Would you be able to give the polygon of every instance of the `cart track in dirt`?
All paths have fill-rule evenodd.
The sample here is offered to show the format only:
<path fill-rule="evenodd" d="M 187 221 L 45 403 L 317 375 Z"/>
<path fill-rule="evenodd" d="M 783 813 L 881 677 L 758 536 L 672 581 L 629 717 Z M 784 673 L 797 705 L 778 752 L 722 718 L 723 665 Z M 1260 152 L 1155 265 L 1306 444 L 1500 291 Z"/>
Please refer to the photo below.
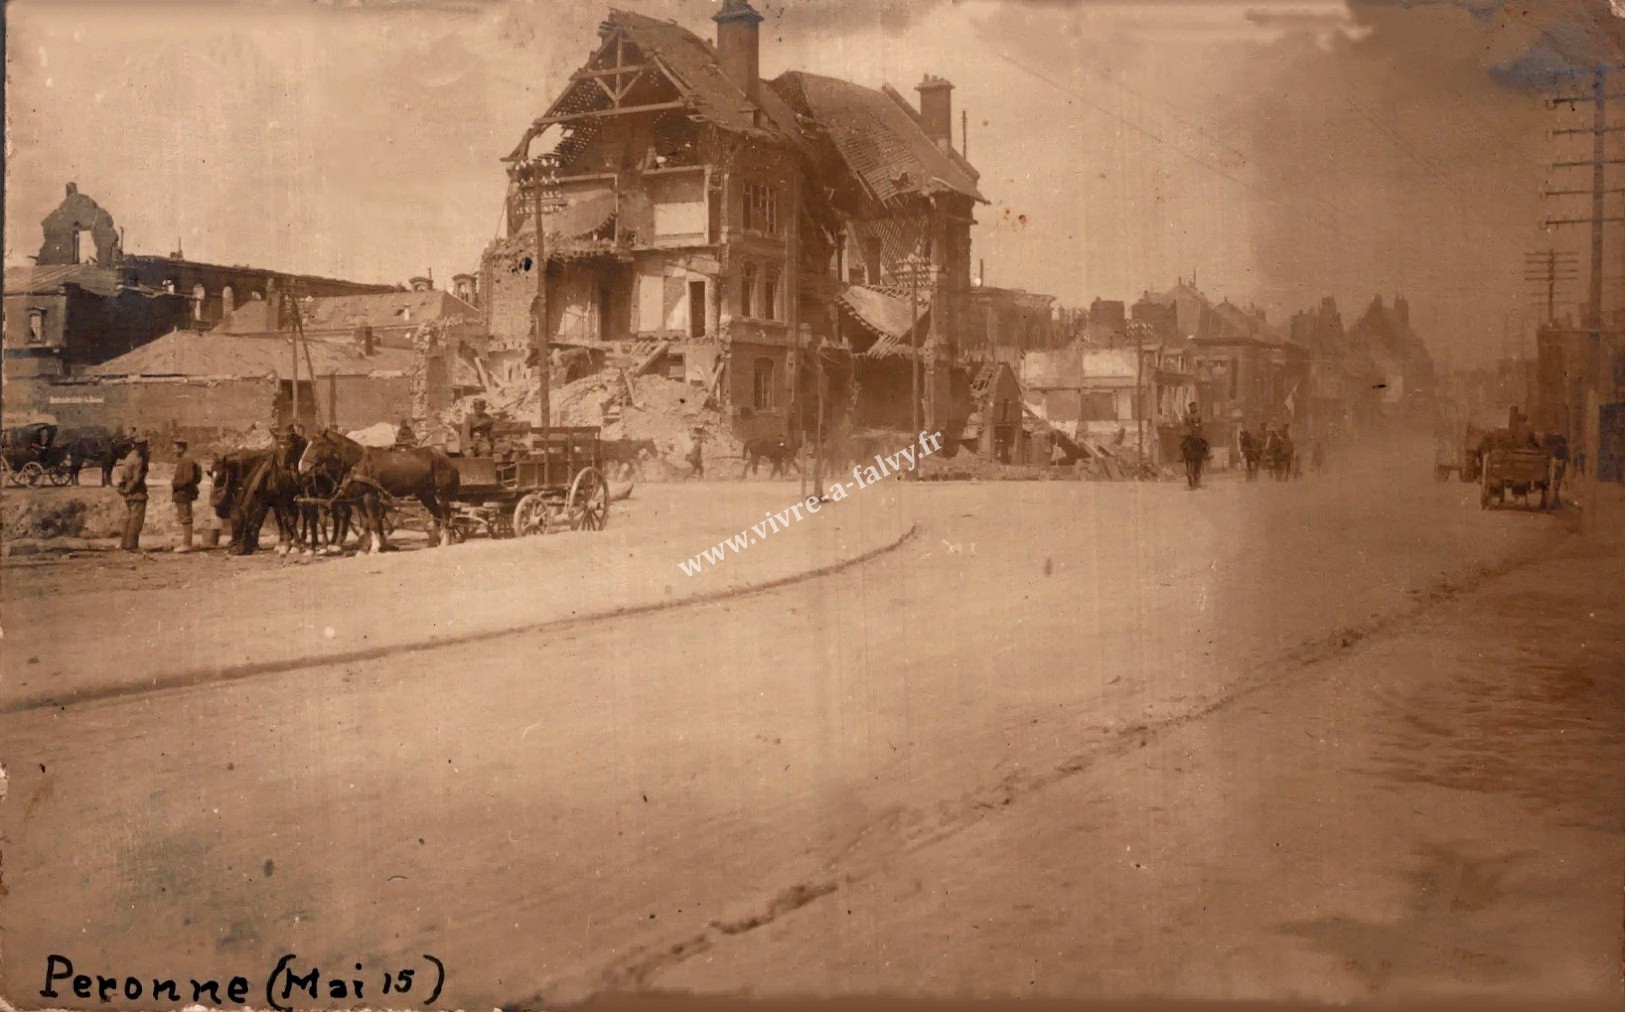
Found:
<path fill-rule="evenodd" d="M 1541 544 L 1454 581 L 1446 580 L 1413 595 L 1408 604 L 1360 623 L 1343 626 L 1252 662 L 1231 689 L 1187 712 L 1116 728 L 1094 728 L 1090 745 L 1052 763 L 1049 769 L 1033 772 L 1018 771 L 931 806 L 893 807 L 859 832 L 847 854 L 830 863 L 825 873 L 788 884 L 765 898 L 755 910 L 712 918 L 705 929 L 656 946 L 645 945 L 602 967 L 592 981 L 572 980 L 538 992 L 518 1007 L 560 1007 L 651 989 L 654 977 L 706 952 L 723 939 L 755 931 L 883 870 L 877 863 L 865 867 L 858 843 L 870 832 L 891 837 L 894 851 L 908 855 L 941 844 L 1028 797 L 1091 770 L 1100 763 L 1146 747 L 1179 728 L 1214 715 L 1327 662 L 1355 651 L 1376 637 L 1397 632 L 1528 567 L 1551 558 L 1566 536 L 1554 532 Z"/>
<path fill-rule="evenodd" d="M 851 558 L 755 584 L 722 589 L 674 601 L 657 601 L 501 628 L 430 638 L 408 643 L 366 648 L 330 654 L 178 672 L 133 685 L 116 685 L 86 690 L 62 700 L 48 695 L 20 698 L 0 706 L 0 715 L 46 709 L 65 710 L 71 706 L 272 675 L 381 659 L 535 633 L 573 630 L 609 621 L 742 598 L 838 574 L 900 549 L 914 538 L 919 528 L 915 523 L 893 540 Z"/>

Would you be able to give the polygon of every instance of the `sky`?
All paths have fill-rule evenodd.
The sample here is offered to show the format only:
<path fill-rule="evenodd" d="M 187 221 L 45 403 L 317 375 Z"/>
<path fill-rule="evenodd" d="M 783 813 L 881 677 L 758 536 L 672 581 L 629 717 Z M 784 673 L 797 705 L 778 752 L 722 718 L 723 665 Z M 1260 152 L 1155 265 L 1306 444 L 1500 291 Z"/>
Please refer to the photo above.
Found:
<path fill-rule="evenodd" d="M 1274 321 L 1333 294 L 1349 323 L 1375 295 L 1405 294 L 1422 336 L 1447 363 L 1470 364 L 1529 347 L 1534 314 L 1523 254 L 1549 247 L 1584 251 L 1585 229 L 1542 229 L 1543 219 L 1586 214 L 1586 201 L 1540 195 L 1589 183 L 1547 163 L 1589 156 L 1584 140 L 1550 134 L 1579 120 L 1542 99 L 1575 86 L 1563 75 L 1617 57 L 1625 25 L 1604 0 L 761 0 L 763 76 L 795 68 L 912 92 L 927 72 L 954 81 L 955 137 L 982 173 L 983 205 L 972 237 L 987 283 L 1050 293 L 1069 305 L 1137 296 L 1191 277 L 1209 295 L 1265 307 Z M 391 283 L 431 270 L 438 282 L 472 269 L 498 227 L 506 180 L 500 160 L 590 52 L 608 5 L 554 0 L 355 0 L 294 2 L 14 0 L 7 4 L 6 264 L 26 263 L 41 243 L 38 223 L 73 181 L 114 215 L 130 252 L 183 252 L 192 259 Z M 619 5 L 711 34 L 720 0 L 621 0 Z M 1625 296 L 1624 230 L 1609 237 L 1609 304 Z M 1583 284 L 1560 294 L 1572 306 Z"/>

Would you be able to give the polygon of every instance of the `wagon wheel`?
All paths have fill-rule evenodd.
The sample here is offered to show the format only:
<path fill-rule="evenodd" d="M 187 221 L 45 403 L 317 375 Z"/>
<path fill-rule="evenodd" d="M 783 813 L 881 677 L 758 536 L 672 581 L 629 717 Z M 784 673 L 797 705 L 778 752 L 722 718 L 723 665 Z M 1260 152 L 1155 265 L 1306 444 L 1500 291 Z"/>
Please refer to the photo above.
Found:
<path fill-rule="evenodd" d="M 61 487 L 69 484 L 71 479 L 71 472 L 68 466 L 64 464 L 52 467 L 48 472 L 48 476 L 50 481 L 53 486 Z"/>
<path fill-rule="evenodd" d="M 17 471 L 14 480 L 31 488 L 36 488 L 46 476 L 45 468 L 36 461 L 30 461 Z"/>
<path fill-rule="evenodd" d="M 512 530 L 515 536 L 522 537 L 548 533 L 551 510 L 544 494 L 540 492 L 531 492 L 519 499 L 514 508 L 512 516 Z"/>
<path fill-rule="evenodd" d="M 608 486 L 601 473 L 596 468 L 588 467 L 578 473 L 571 485 L 567 499 L 569 525 L 572 530 L 602 530 L 607 523 L 608 503 Z"/>

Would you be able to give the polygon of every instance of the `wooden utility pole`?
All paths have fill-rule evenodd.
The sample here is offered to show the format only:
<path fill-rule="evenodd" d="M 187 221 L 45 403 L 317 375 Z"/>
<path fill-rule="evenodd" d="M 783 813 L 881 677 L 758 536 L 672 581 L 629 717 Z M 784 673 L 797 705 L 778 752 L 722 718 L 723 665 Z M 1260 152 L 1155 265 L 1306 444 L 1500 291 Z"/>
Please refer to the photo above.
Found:
<path fill-rule="evenodd" d="M 535 233 L 535 252 L 533 260 L 537 288 L 533 303 L 533 325 L 531 353 L 535 360 L 534 377 L 538 392 L 537 423 L 545 437 L 551 426 L 550 395 L 550 343 L 547 333 L 547 259 L 545 220 L 547 215 L 562 208 L 564 202 L 558 186 L 556 157 L 551 153 L 543 153 L 518 167 L 521 188 L 532 201 Z"/>
<path fill-rule="evenodd" d="M 1556 297 L 1560 286 L 1578 280 L 1578 254 L 1548 249 L 1544 251 L 1534 251 L 1525 254 L 1525 281 L 1532 284 L 1539 284 L 1544 307 L 1542 322 L 1550 322 L 1555 319 Z"/>
<path fill-rule="evenodd" d="M 1577 95 L 1558 97 L 1547 103 L 1552 108 L 1563 105 L 1574 111 L 1587 100 L 1592 108 L 1591 127 L 1554 130 L 1554 136 L 1591 134 L 1592 148 L 1590 160 L 1555 162 L 1552 169 L 1591 168 L 1592 184 L 1589 190 L 1546 190 L 1547 197 L 1590 195 L 1591 211 L 1589 218 L 1547 219 L 1546 227 L 1591 226 L 1590 273 L 1584 323 L 1589 336 L 1586 368 L 1589 380 L 1576 411 L 1582 421 L 1577 432 L 1571 422 L 1569 443 L 1572 451 L 1576 443 L 1584 446 L 1586 493 L 1581 520 L 1583 529 L 1596 529 L 1598 496 L 1596 476 L 1600 446 L 1600 394 L 1603 388 L 1603 264 L 1605 223 L 1625 221 L 1625 215 L 1606 215 L 1605 199 L 1608 194 L 1625 192 L 1625 188 L 1607 187 L 1606 166 L 1625 163 L 1625 158 L 1607 158 L 1606 136 L 1625 128 L 1607 124 L 1608 100 L 1625 96 L 1607 94 L 1607 78 L 1613 68 L 1599 67 L 1595 72 L 1590 96 Z"/>
<path fill-rule="evenodd" d="M 1145 419 L 1146 409 L 1143 385 L 1144 336 L 1147 325 L 1140 321 L 1132 321 L 1128 327 L 1135 337 L 1136 359 L 1136 394 L 1134 407 L 1136 430 L 1137 455 L 1140 473 L 1136 477 L 1143 477 L 1146 462 L 1145 447 Z"/>

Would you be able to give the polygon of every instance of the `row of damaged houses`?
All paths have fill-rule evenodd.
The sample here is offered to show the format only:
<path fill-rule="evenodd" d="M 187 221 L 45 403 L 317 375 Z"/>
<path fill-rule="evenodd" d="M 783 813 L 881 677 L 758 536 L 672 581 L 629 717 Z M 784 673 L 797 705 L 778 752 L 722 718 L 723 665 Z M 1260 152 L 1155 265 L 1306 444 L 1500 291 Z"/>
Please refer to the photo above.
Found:
<path fill-rule="evenodd" d="M 1271 325 L 1263 310 L 1210 299 L 1184 279 L 1166 292 L 1144 294 L 1131 308 L 1120 301 L 1095 300 L 1070 344 L 1027 352 L 1022 361 L 1021 382 L 1034 417 L 1083 443 L 1134 454 L 1154 464 L 1177 459 L 1183 419 L 1193 403 L 1204 422 L 1219 466 L 1230 465 L 1239 450 L 1240 429 L 1287 425 L 1300 439 L 1337 441 L 1386 422 L 1421 424 L 1433 416 L 1437 382 L 1429 352 L 1410 325 L 1408 302 L 1401 296 L 1386 305 L 1379 295 L 1352 326 L 1346 327 L 1332 297 L 1292 317 L 1285 329 Z"/>
<path fill-rule="evenodd" d="M 437 416 L 464 395 L 509 393 L 532 384 L 539 315 L 557 386 L 613 364 L 686 382 L 695 392 L 685 403 L 719 409 L 736 438 L 906 432 L 920 425 L 1003 461 L 1043 463 L 1054 443 L 1143 448 L 1153 462 L 1171 457 L 1184 407 L 1197 402 L 1227 448 L 1238 425 L 1281 420 L 1331 433 L 1376 416 L 1431 383 L 1403 301 L 1376 302 L 1348 332 L 1329 303 L 1276 329 L 1261 312 L 1207 299 L 1189 282 L 1126 304 L 1099 300 L 1086 311 L 1055 307 L 1053 297 L 973 280 L 971 229 L 984 198 L 978 172 L 954 142 L 953 84 L 927 75 L 912 101 L 897 91 L 799 71 L 761 78 L 760 15 L 746 0 L 725 0 L 710 41 L 673 22 L 612 9 L 580 66 L 509 152 L 505 219 L 476 266 L 441 291 L 425 276 L 405 287 L 370 285 L 126 254 L 110 216 L 74 189 L 45 222 L 46 241 L 28 278 L 6 275 L 7 416 L 20 405 L 77 425 L 100 413 L 134 423 L 200 431 L 243 419 L 349 426 Z M 530 172 L 546 155 L 556 193 L 542 206 Z M 295 351 L 293 315 L 313 354 Z"/>

